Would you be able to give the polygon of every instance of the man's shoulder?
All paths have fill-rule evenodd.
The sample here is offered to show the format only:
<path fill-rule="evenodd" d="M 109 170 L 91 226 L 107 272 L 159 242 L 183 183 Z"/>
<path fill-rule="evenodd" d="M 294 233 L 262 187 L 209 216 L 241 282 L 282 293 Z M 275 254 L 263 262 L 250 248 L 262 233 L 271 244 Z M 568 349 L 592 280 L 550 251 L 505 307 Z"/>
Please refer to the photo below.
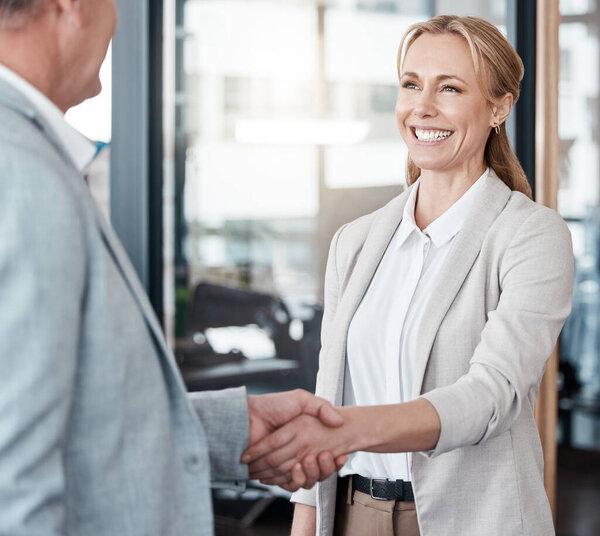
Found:
<path fill-rule="evenodd" d="M 46 165 L 55 163 L 56 167 L 60 167 L 60 160 L 58 152 L 40 126 L 36 123 L 35 119 L 24 115 L 18 111 L 8 107 L 0 105 L 0 164 L 4 164 L 9 161 L 14 165 L 20 162 L 26 165 L 34 165 L 38 162 Z"/>
<path fill-rule="evenodd" d="M 10 108 L 0 105 L 0 190 L 16 186 L 15 182 L 19 183 L 26 179 L 35 188 L 61 190 L 68 187 L 65 180 L 79 178 L 76 169 L 70 165 L 41 128 L 35 121 Z"/>
<path fill-rule="evenodd" d="M 73 186 L 81 179 L 75 169 L 67 164 L 62 156 L 36 125 L 29 119 L 0 106 L 0 209 L 8 210 L 9 205 L 14 217 L 20 220 L 34 217 L 39 222 L 45 221 L 49 225 L 57 225 L 61 228 L 65 227 L 69 221 L 73 224 L 73 218 L 80 219 L 81 211 L 79 207 L 77 188 Z"/>

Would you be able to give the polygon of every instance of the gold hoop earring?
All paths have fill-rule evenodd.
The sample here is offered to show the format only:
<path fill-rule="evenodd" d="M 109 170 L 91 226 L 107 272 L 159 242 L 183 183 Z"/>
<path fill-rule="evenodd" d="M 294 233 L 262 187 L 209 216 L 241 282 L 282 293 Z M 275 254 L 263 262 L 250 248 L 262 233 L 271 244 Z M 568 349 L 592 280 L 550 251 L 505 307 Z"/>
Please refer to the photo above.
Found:
<path fill-rule="evenodd" d="M 500 133 L 499 125 L 497 125 L 494 128 L 494 130 L 498 136 Z"/>

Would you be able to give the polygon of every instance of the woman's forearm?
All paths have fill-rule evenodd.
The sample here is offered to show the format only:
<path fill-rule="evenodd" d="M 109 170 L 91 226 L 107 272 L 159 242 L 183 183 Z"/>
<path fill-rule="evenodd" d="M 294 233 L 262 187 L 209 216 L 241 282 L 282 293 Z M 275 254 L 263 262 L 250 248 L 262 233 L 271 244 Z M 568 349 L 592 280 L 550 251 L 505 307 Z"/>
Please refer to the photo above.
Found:
<path fill-rule="evenodd" d="M 322 452 L 330 452 L 334 457 L 359 451 L 387 453 L 421 451 L 433 449 L 436 445 L 440 436 L 441 424 L 437 412 L 431 403 L 425 399 L 421 398 L 414 401 L 399 404 L 372 406 L 353 406 L 337 408 L 344 419 L 344 425 L 334 429 L 325 426 L 315 417 L 304 415 L 298 417 L 269 436 L 250 447 L 248 451 L 250 473 L 265 483 L 277 483 L 275 479 L 291 470 L 294 465 L 310 455 L 316 456 Z"/>
<path fill-rule="evenodd" d="M 345 420 L 344 427 L 349 427 L 345 437 L 352 438 L 352 442 L 345 448 L 352 449 L 347 452 L 364 451 L 385 453 L 423 451 L 432 449 L 436 446 L 441 430 L 441 424 L 437 412 L 431 403 L 422 397 L 418 399 L 407 403 L 373 406 L 354 406 L 338 408 Z"/>
<path fill-rule="evenodd" d="M 316 509 L 315 507 L 299 503 L 296 503 L 294 511 L 293 522 L 291 532 L 291 536 L 315 536 L 316 532 Z"/>

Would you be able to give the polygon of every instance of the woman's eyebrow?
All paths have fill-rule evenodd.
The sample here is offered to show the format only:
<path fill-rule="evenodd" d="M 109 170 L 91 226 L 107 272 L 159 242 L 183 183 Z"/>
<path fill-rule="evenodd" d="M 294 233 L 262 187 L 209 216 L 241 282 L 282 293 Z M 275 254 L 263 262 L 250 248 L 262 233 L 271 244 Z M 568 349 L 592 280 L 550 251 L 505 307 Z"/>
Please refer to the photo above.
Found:
<path fill-rule="evenodd" d="M 466 84 L 468 83 L 460 77 L 456 75 L 450 74 L 441 74 L 435 77 L 437 82 L 450 79 L 454 79 Z M 416 78 L 420 78 L 417 72 L 405 72 L 401 74 L 401 78 L 408 77 Z"/>

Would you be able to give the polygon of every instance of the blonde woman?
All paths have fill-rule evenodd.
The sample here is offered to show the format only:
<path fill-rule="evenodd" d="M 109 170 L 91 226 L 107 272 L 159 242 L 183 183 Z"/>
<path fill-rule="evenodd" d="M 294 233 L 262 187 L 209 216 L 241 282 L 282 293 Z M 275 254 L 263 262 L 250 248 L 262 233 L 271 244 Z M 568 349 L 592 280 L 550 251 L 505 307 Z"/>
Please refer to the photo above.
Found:
<path fill-rule="evenodd" d="M 292 535 L 394 536 L 547 536 L 554 533 L 551 513 L 544 489 L 542 453 L 533 411 L 543 370 L 570 309 L 573 274 L 572 244 L 567 226 L 555 212 L 533 202 L 526 177 L 507 139 L 505 122 L 518 96 L 524 67 L 515 50 L 492 24 L 477 18 L 442 16 L 412 26 L 402 40 L 398 62 L 400 86 L 396 109 L 398 129 L 409 150 L 408 189 L 383 208 L 342 227 L 332 240 L 326 276 L 323 342 L 316 393 L 339 405 L 346 422 L 340 429 L 330 430 L 311 417 L 300 417 L 249 451 L 251 475 L 278 484 L 301 469 L 314 470 L 315 456 L 324 451 L 336 456 L 353 452 L 337 477 L 297 494 Z M 279 472 L 268 469 L 267 462 L 279 464 Z"/>

